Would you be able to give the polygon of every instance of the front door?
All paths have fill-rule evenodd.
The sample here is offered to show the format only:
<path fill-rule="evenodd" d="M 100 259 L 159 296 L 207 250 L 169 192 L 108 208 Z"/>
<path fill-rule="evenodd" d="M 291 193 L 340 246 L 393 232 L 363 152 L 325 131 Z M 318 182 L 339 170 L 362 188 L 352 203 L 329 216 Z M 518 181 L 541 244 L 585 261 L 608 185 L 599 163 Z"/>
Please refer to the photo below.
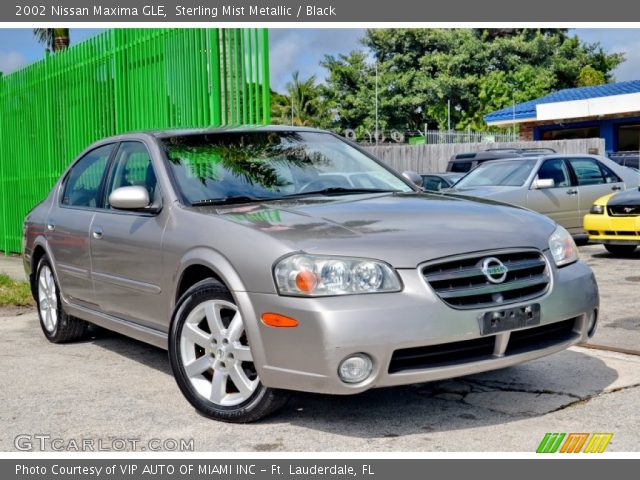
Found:
<path fill-rule="evenodd" d="M 150 327 L 167 331 L 168 319 L 163 317 L 164 303 L 160 301 L 163 258 L 161 246 L 166 214 L 146 211 L 128 211 L 113 209 L 107 200 L 112 191 L 120 187 L 138 185 L 147 188 L 153 206 L 161 205 L 161 196 L 150 156 L 145 145 L 141 141 L 121 142 L 106 183 L 102 210 L 96 213 L 91 228 L 92 274 L 97 302 L 102 312 Z"/>
<path fill-rule="evenodd" d="M 564 159 L 556 158 L 543 161 L 538 171 L 536 179 L 544 180 L 552 179 L 554 183 L 553 188 L 537 189 L 530 188 L 527 194 L 527 207 L 548 216 L 564 227 L 572 233 L 581 228 L 581 218 L 579 212 L 579 197 L 577 188 L 572 183 L 567 164 Z"/>

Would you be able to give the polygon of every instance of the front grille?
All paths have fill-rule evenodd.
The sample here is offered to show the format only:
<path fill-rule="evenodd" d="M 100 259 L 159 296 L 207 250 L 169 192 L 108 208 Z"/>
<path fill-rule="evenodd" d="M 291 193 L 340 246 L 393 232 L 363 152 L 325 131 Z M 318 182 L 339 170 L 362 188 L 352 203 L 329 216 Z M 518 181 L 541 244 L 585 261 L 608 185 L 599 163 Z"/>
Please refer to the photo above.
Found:
<path fill-rule="evenodd" d="M 505 355 L 510 355 L 527 352 L 536 349 L 541 349 L 546 348 L 555 344 L 562 343 L 571 339 L 579 334 L 574 331 L 575 319 L 571 319 L 565 321 L 549 324 L 533 328 L 511 332 Z"/>
<path fill-rule="evenodd" d="M 437 295 L 446 303 L 452 307 L 460 309 L 473 309 L 497 306 L 534 299 L 544 294 L 549 287 L 550 279 L 546 260 L 538 250 L 493 252 L 471 257 L 466 257 L 429 264 L 421 270 L 424 278 Z M 491 283 L 482 270 L 483 261 L 489 257 L 497 258 L 508 270 L 505 279 L 500 283 Z"/>
<path fill-rule="evenodd" d="M 611 231 L 607 230 L 603 231 L 593 231 L 589 230 L 588 233 L 593 236 L 598 236 L 602 235 L 609 236 L 640 236 L 640 232 L 636 231 Z"/>
<path fill-rule="evenodd" d="M 619 205 L 615 206 L 608 206 L 608 212 L 610 216 L 640 216 L 640 205 L 635 206 L 623 205 Z"/>
<path fill-rule="evenodd" d="M 439 367 L 482 360 L 490 358 L 494 352 L 495 336 L 489 336 L 472 340 L 455 342 L 437 345 L 396 350 L 393 355 L 389 367 L 389 373 L 394 373 L 405 370 Z"/>
<path fill-rule="evenodd" d="M 454 342 L 437 345 L 399 349 L 393 353 L 388 370 L 390 374 L 397 373 L 402 371 L 461 365 L 478 361 L 494 359 L 495 335 L 471 340 Z M 504 356 L 515 355 L 551 347 L 569 341 L 578 337 L 580 333 L 574 332 L 576 317 L 569 320 L 511 332 Z"/>

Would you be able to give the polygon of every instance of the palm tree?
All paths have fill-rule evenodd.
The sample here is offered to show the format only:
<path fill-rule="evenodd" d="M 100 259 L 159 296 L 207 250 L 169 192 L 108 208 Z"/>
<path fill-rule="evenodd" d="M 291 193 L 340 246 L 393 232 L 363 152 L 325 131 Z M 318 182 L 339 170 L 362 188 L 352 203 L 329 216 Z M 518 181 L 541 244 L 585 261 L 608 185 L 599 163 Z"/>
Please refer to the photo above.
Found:
<path fill-rule="evenodd" d="M 38 40 L 38 42 L 44 45 L 49 52 L 49 50 L 58 51 L 68 48 L 70 41 L 68 28 L 38 28 L 33 30 L 34 37 Z"/>
<path fill-rule="evenodd" d="M 316 77 L 313 75 L 305 80 L 301 80 L 297 71 L 292 74 L 292 81 L 286 85 L 287 94 L 291 102 L 291 119 L 293 124 L 298 125 L 308 125 L 313 121 L 318 109 L 318 88 L 316 84 Z"/>

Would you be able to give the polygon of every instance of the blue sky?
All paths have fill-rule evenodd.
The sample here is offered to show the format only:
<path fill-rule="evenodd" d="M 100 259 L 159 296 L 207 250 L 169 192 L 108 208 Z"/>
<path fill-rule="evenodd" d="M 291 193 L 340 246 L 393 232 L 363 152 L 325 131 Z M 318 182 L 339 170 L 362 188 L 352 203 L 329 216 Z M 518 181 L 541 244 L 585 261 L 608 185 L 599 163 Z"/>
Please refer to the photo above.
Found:
<path fill-rule="evenodd" d="M 364 29 L 270 29 L 271 63 L 271 83 L 274 90 L 282 91 L 291 77 L 291 72 L 299 70 L 302 78 L 315 74 L 321 81 L 326 73 L 319 64 L 325 54 L 345 53 L 361 47 L 359 40 L 364 35 Z M 640 79 L 640 29 L 576 29 L 576 33 L 587 42 L 599 42 L 606 50 L 624 52 L 628 60 L 614 72 L 618 81 Z M 7 73 L 43 57 L 43 48 L 34 40 L 30 29 L 0 29 L 0 71 Z M 71 42 L 78 42 L 101 31 L 97 29 L 71 29 Z"/>

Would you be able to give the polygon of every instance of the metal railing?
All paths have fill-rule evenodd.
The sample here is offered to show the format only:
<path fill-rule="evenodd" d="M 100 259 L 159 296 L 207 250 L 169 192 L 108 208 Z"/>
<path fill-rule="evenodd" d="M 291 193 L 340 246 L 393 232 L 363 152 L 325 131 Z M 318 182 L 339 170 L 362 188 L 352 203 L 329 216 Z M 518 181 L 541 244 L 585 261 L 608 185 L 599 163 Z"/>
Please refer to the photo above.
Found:
<path fill-rule="evenodd" d="M 203 127 L 237 124 L 268 124 L 270 120 L 268 33 L 265 29 L 119 29 L 109 30 L 6 76 L 0 75 L 0 251 L 13 252 L 21 251 L 21 227 L 24 216 L 37 203 L 43 199 L 59 175 L 80 151 L 97 139 L 127 131 L 184 127 Z"/>
<path fill-rule="evenodd" d="M 519 135 L 515 132 L 502 132 L 498 133 L 490 132 L 460 131 L 452 131 L 430 130 L 424 129 L 423 134 L 426 139 L 426 144 L 445 144 L 468 143 L 486 143 L 509 142 L 514 142 L 519 140 Z"/>

